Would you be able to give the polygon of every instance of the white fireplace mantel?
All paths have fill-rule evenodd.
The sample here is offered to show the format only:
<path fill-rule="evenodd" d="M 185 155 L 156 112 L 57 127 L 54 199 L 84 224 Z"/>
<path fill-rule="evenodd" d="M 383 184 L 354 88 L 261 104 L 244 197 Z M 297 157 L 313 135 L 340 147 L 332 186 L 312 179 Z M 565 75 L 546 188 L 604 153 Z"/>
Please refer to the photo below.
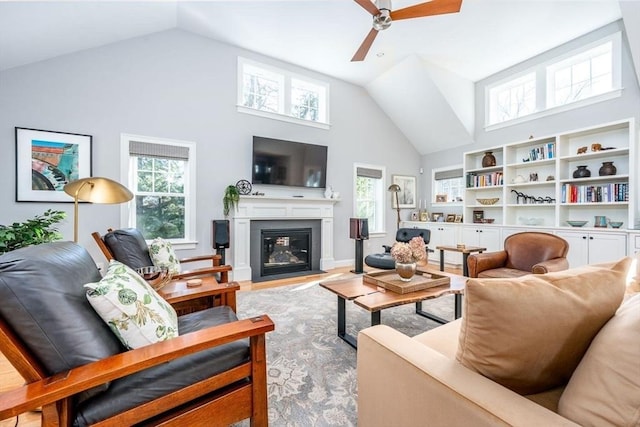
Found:
<path fill-rule="evenodd" d="M 231 224 L 233 267 L 233 280 L 238 281 L 251 280 L 252 275 L 250 263 L 250 220 L 282 220 L 315 219 L 321 220 L 321 249 L 320 268 L 324 270 L 334 268 L 335 264 L 333 244 L 333 208 L 338 199 L 332 199 L 312 197 L 295 197 L 241 196 L 238 206 L 237 211 L 233 213 Z"/>

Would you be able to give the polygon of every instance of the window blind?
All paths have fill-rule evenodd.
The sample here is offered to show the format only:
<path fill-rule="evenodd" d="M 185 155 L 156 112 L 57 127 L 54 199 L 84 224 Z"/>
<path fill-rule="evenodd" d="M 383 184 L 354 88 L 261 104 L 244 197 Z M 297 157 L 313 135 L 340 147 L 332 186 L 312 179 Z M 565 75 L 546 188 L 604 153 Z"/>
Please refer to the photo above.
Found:
<path fill-rule="evenodd" d="M 130 141 L 129 146 L 129 151 L 130 155 L 158 158 L 187 161 L 189 158 L 189 147 L 150 143 L 148 143 L 137 141 Z"/>
<path fill-rule="evenodd" d="M 435 176 L 435 180 L 442 180 L 446 179 L 459 178 L 463 176 L 463 172 L 462 168 L 458 168 L 460 169 L 454 169 L 436 172 L 434 176 Z"/>
<path fill-rule="evenodd" d="M 382 179 L 382 170 L 361 167 L 357 167 L 356 172 L 358 177 L 364 177 L 378 179 Z"/>

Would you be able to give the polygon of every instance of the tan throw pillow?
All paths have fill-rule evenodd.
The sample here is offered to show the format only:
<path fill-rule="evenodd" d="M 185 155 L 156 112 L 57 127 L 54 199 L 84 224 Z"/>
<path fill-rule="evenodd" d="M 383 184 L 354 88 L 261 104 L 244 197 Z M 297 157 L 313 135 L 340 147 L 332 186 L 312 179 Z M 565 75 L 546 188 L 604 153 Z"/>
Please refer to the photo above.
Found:
<path fill-rule="evenodd" d="M 636 295 L 623 304 L 612 319 L 602 328 L 593 341 L 571 378 L 559 402 L 559 414 L 583 426 L 640 426 L 640 295 Z"/>
<path fill-rule="evenodd" d="M 541 275 L 529 275 L 517 278 L 501 279 L 469 279 L 465 290 L 463 319 L 456 358 L 463 365 L 521 394 L 533 394 L 567 383 L 593 338 L 604 324 L 612 317 L 622 301 L 625 288 L 625 276 L 631 259 L 627 258 L 609 268 L 589 266 Z"/>

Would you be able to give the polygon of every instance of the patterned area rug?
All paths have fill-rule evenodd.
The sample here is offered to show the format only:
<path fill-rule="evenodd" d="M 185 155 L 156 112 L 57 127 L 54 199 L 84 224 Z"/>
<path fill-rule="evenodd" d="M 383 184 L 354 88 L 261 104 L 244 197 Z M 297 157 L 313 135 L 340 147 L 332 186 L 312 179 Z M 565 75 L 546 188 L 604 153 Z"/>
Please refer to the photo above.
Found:
<path fill-rule="evenodd" d="M 269 419 L 271 426 L 357 426 L 357 412 L 356 350 L 337 337 L 337 297 L 314 281 L 264 290 L 239 292 L 237 297 L 239 317 L 244 318 L 267 313 L 275 323 L 275 331 L 267 334 Z M 382 324 L 388 325 L 410 336 L 415 335 L 437 326 L 439 324 L 415 314 L 415 305 L 406 305 L 381 311 Z M 356 337 L 358 331 L 370 326 L 370 313 L 348 301 L 346 311 L 348 332 Z M 423 309 L 446 319 L 453 319 L 453 296 L 446 296 L 423 303 Z M 340 274 L 322 281 L 338 279 Z M 250 425 L 247 420 L 237 426 Z"/>

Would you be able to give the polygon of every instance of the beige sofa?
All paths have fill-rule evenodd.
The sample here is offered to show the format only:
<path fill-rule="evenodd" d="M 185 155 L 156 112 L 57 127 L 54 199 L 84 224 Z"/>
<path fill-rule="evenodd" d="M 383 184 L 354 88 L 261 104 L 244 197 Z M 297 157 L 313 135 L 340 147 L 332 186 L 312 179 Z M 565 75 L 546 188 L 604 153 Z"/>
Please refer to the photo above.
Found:
<path fill-rule="evenodd" d="M 358 338 L 357 370 L 358 384 L 358 423 L 359 427 L 378 426 L 515 426 L 640 425 L 640 294 L 622 304 L 628 259 L 610 268 L 592 266 L 545 275 L 506 279 L 469 279 L 466 290 L 463 318 L 411 338 L 383 324 L 362 330 Z"/>

